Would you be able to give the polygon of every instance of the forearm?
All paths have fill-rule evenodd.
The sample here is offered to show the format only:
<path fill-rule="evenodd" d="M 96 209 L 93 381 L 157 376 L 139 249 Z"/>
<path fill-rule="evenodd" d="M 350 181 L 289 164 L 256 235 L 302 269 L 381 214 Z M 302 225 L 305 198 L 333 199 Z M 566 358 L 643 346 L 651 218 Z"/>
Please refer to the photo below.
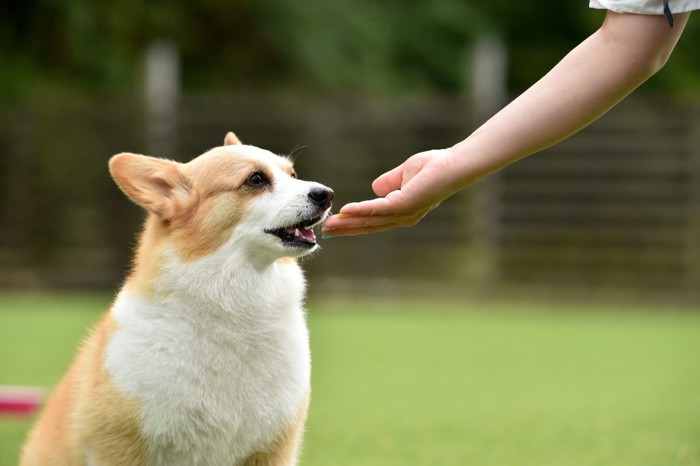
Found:
<path fill-rule="evenodd" d="M 671 30 L 663 17 L 608 13 L 604 26 L 573 50 L 544 77 L 493 117 L 466 139 L 453 147 L 457 165 L 456 171 L 462 174 L 462 181 L 465 186 L 509 164 L 558 142 L 586 126 L 607 111 L 662 67 L 682 32 L 689 15 L 677 15 L 675 27 Z"/>
<path fill-rule="evenodd" d="M 371 186 L 379 198 L 345 205 L 339 214 L 328 219 L 323 228 L 324 234 L 346 236 L 379 232 L 400 226 L 413 226 L 443 200 L 477 180 L 509 164 L 562 140 L 590 123 L 608 110 L 662 67 L 676 43 L 690 14 L 675 14 L 675 27 L 670 29 L 663 16 L 622 15 L 609 12 L 602 27 L 570 53 L 544 77 L 468 137 L 448 150 L 434 150 L 413 155 L 400 165 L 377 178 Z"/>

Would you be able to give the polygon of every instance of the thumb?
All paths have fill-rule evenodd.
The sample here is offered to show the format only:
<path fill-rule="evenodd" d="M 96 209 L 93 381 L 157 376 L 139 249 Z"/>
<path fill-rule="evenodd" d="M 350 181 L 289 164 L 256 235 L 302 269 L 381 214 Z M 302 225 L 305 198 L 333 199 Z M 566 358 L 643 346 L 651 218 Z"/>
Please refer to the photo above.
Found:
<path fill-rule="evenodd" d="M 372 188 L 377 196 L 383 197 L 394 191 L 400 190 L 403 178 L 403 164 L 377 177 L 372 184 Z"/>

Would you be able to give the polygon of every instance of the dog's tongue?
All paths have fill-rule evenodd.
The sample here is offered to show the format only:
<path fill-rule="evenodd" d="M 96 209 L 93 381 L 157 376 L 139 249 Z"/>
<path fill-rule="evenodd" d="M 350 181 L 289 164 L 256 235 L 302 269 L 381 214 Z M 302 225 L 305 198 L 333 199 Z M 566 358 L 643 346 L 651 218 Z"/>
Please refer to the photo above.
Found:
<path fill-rule="evenodd" d="M 307 241 L 311 242 L 315 242 L 316 238 L 313 229 L 297 228 L 288 228 L 286 231 L 287 233 L 296 237 L 300 237 Z"/>

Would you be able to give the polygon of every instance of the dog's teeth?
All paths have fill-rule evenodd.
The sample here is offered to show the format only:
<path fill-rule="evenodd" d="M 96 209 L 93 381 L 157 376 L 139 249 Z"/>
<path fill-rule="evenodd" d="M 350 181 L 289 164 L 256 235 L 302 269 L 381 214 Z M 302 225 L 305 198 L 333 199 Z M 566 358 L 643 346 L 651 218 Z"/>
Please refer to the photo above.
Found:
<path fill-rule="evenodd" d="M 295 237 L 299 237 L 301 234 L 298 228 L 296 229 L 295 230 Z"/>

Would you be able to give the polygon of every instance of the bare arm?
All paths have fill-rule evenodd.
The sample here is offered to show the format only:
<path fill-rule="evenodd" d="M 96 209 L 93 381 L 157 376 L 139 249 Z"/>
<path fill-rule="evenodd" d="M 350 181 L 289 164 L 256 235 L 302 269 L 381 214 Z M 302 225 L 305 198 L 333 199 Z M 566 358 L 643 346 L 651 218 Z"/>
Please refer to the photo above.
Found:
<path fill-rule="evenodd" d="M 377 178 L 371 187 L 380 198 L 346 205 L 340 211 L 341 215 L 329 218 L 324 226 L 324 233 L 339 236 L 379 232 L 399 226 L 412 226 L 443 200 L 472 183 L 516 161 L 561 141 L 594 121 L 663 67 L 676 44 L 689 17 L 689 13 L 675 15 L 675 26 L 670 29 L 665 17 L 608 12 L 602 26 L 558 63 L 551 71 L 464 140 L 449 149 L 430 151 L 414 155 L 401 165 Z"/>

